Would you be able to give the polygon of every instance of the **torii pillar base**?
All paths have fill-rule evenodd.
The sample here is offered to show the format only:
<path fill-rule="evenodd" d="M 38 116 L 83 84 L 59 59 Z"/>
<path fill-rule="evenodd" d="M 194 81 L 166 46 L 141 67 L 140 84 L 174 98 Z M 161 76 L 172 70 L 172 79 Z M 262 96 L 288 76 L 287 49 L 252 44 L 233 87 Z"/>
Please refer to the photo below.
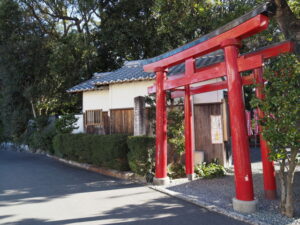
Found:
<path fill-rule="evenodd" d="M 188 174 L 186 175 L 188 180 L 190 181 L 195 180 L 195 174 Z"/>
<path fill-rule="evenodd" d="M 170 181 L 169 177 L 162 178 L 158 178 L 154 177 L 153 180 L 153 184 L 157 186 L 162 186 L 167 185 L 171 182 Z"/>
<path fill-rule="evenodd" d="M 235 198 L 233 198 L 232 201 L 233 205 L 233 209 L 238 212 L 245 213 L 247 214 L 252 213 L 256 211 L 256 206 L 258 201 L 256 200 L 249 201 L 245 201 L 239 200 Z"/>

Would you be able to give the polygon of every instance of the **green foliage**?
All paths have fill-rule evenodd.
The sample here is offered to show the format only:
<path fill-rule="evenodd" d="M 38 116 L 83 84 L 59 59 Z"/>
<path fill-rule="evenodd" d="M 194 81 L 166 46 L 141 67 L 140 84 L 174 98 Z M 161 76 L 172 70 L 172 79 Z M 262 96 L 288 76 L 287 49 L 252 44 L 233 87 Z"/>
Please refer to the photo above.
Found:
<path fill-rule="evenodd" d="M 163 53 L 202 36 L 249 11 L 264 0 L 201 1 L 195 0 L 149 0 L 139 1 L 125 0 L 101 1 L 93 0 L 79 1 L 17 0 L 0 0 L 0 79 L 1 83 L 0 102 L 0 117 L 3 127 L 3 135 L 13 140 L 17 140 L 26 130 L 27 123 L 30 119 L 44 115 L 47 116 L 78 112 L 80 111 L 81 95 L 72 95 L 65 93 L 67 89 L 91 77 L 94 72 L 110 71 L 119 67 L 124 60 L 131 60 L 149 58 Z M 283 36 L 279 31 L 277 24 L 273 20 L 269 29 L 245 41 L 242 52 L 256 49 L 257 47 L 282 40 Z M 175 145 L 177 150 L 181 153 L 182 136 L 180 140 L 181 130 L 177 130 L 177 137 L 170 138 L 170 142 Z M 295 0 L 289 0 L 288 2 L 296 16 L 299 16 L 299 3 Z M 181 116 L 179 111 L 177 116 Z M 170 133 L 175 134 L 174 130 Z"/>
<path fill-rule="evenodd" d="M 168 166 L 168 177 L 172 178 L 173 179 L 181 178 L 186 177 L 185 168 L 185 166 L 179 163 L 173 162 L 175 163 L 170 163 Z"/>
<path fill-rule="evenodd" d="M 52 144 L 52 140 L 55 135 L 56 135 L 55 122 L 47 117 L 43 116 L 39 117 L 34 120 L 31 120 L 28 124 L 26 130 L 20 138 L 18 138 L 18 142 L 25 144 L 29 144 L 28 145 L 33 151 L 40 150 L 53 154 L 54 152 Z"/>
<path fill-rule="evenodd" d="M 30 100 L 33 96 L 32 87 L 39 78 L 37 74 L 44 73 L 45 69 L 43 63 L 46 58 L 45 54 L 46 50 L 43 45 L 43 39 L 39 38 L 41 33 L 36 24 L 30 20 L 24 20 L 23 13 L 16 1 L 4 0 L 0 2 L 0 61 L 1 95 L 1 118 L 4 128 L 5 136 L 10 136 L 14 141 L 25 131 L 27 123 L 31 116 L 31 109 Z M 37 85 L 35 88 L 38 89 Z"/>
<path fill-rule="evenodd" d="M 264 76 L 268 82 L 265 88 L 266 100 L 261 100 L 257 99 L 252 101 L 252 105 L 255 107 L 260 107 L 265 113 L 265 117 L 260 122 L 263 127 L 263 136 L 268 142 L 271 152 L 270 156 L 272 160 L 279 160 L 286 159 L 289 153 L 286 148 L 289 148 L 296 152 L 300 147 L 300 132 L 299 128 L 300 120 L 300 108 L 298 107 L 300 104 L 300 63 L 296 56 L 292 55 L 283 55 L 275 59 L 270 62 L 265 71 Z"/>
<path fill-rule="evenodd" d="M 52 141 L 53 137 L 56 135 L 56 131 L 54 125 L 52 124 L 50 124 L 43 129 L 39 131 L 40 130 L 37 130 L 34 132 L 32 134 L 29 138 L 29 139 L 28 143 L 30 148 L 34 150 L 42 150 L 51 154 L 53 154 L 54 153 Z"/>
<path fill-rule="evenodd" d="M 265 100 L 256 99 L 252 101 L 253 107 L 258 107 L 264 111 L 265 115 L 260 122 L 263 128 L 262 132 L 263 136 L 268 143 L 270 150 L 269 156 L 271 160 L 278 161 L 279 163 L 279 175 L 281 182 L 281 212 L 288 217 L 293 217 L 294 211 L 294 203 L 293 188 L 295 168 L 296 168 L 299 161 L 298 153 L 299 155 L 300 143 L 300 87 L 300 63 L 298 58 L 294 55 L 289 54 L 287 55 L 283 55 L 273 60 L 268 64 L 264 74 L 265 79 L 269 81 L 268 82 L 265 88 Z"/>
<path fill-rule="evenodd" d="M 79 134 L 59 134 L 54 137 L 53 142 L 53 146 L 55 153 L 55 155 L 69 159 L 81 162 L 85 162 L 94 164 L 94 165 L 106 167 L 119 170 L 128 170 L 129 168 L 127 158 L 128 149 L 126 141 L 127 141 L 127 135 L 101 135 Z"/>
<path fill-rule="evenodd" d="M 155 166 L 154 165 L 155 141 L 155 137 L 141 136 L 130 136 L 132 137 L 128 137 L 127 144 L 128 144 L 129 152 L 127 156 L 128 156 L 128 160 L 131 171 L 142 176 L 146 176 L 148 182 L 149 181 L 153 178 L 154 170 Z"/>
<path fill-rule="evenodd" d="M 175 101 L 171 98 L 170 93 L 167 93 L 167 105 L 168 109 L 167 110 L 168 114 L 167 116 L 168 122 L 167 131 L 168 139 L 168 143 L 170 144 L 177 154 L 181 155 L 184 151 L 184 140 L 185 142 L 184 133 L 184 115 L 183 104 L 182 99 L 177 100 Z M 148 95 L 150 96 L 145 96 L 145 101 L 150 107 L 148 118 L 151 123 L 153 126 L 153 130 L 155 131 L 156 124 L 155 120 L 157 119 L 155 118 L 156 112 L 155 95 Z"/>
<path fill-rule="evenodd" d="M 226 173 L 225 168 L 216 161 L 215 162 L 207 163 L 204 162 L 204 163 L 196 165 L 194 169 L 196 175 L 199 177 L 210 179 L 213 178 L 225 176 Z"/>
<path fill-rule="evenodd" d="M 180 155 L 184 152 L 185 148 L 184 123 L 184 111 L 182 106 L 178 106 L 180 107 L 172 107 L 168 113 L 168 132 L 167 130 L 168 138 L 168 142 L 175 148 L 176 152 Z"/>
<path fill-rule="evenodd" d="M 74 125 L 77 122 L 78 118 L 76 118 L 74 114 L 65 114 L 67 115 L 63 115 L 58 119 L 56 120 L 55 125 L 55 126 L 57 133 L 71 133 L 73 130 L 79 128 Z"/>

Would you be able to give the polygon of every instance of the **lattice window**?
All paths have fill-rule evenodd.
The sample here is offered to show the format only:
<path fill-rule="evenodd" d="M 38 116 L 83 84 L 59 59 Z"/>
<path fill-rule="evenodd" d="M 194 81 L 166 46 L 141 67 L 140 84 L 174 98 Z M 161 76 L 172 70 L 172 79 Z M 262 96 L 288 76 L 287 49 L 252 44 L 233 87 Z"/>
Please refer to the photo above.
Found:
<path fill-rule="evenodd" d="M 103 125 L 103 115 L 102 110 L 86 110 L 85 115 L 85 126 L 94 125 Z"/>

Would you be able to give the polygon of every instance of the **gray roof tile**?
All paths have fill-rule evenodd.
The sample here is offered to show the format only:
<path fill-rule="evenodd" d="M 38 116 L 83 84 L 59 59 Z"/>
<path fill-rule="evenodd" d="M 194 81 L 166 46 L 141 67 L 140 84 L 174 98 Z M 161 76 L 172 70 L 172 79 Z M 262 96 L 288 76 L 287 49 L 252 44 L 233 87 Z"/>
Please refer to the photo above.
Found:
<path fill-rule="evenodd" d="M 104 85 L 116 83 L 121 83 L 133 81 L 138 81 L 155 79 L 155 73 L 150 73 L 144 72 L 143 67 L 146 63 L 146 60 L 138 60 L 134 61 L 129 61 L 125 62 L 123 67 L 112 72 L 100 73 L 95 73 L 92 78 L 73 87 L 67 90 L 69 93 L 95 90 L 99 89 L 99 86 Z M 222 61 L 224 59 L 222 51 L 217 51 L 196 59 L 196 67 L 198 68 L 206 66 Z M 175 74 L 184 73 L 185 70 L 184 63 L 174 66 L 169 69 L 168 76 L 177 75 Z"/>

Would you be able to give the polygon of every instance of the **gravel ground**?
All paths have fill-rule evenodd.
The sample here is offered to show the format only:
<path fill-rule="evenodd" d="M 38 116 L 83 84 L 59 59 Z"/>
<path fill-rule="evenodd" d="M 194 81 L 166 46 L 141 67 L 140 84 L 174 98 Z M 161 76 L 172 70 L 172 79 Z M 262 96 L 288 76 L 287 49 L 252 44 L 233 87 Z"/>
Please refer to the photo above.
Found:
<path fill-rule="evenodd" d="M 173 180 L 170 185 L 163 187 L 165 189 L 190 198 L 224 209 L 228 211 L 233 211 L 232 204 L 232 199 L 235 195 L 234 178 L 233 174 L 231 173 L 224 177 L 212 179 L 199 179 L 189 182 L 185 179 Z M 254 159 L 252 164 L 253 172 L 253 176 L 255 196 L 258 200 L 257 211 L 250 215 L 246 215 L 249 220 L 257 221 L 258 220 L 266 224 L 283 225 L 287 224 L 300 225 L 300 168 L 298 167 L 295 177 L 295 195 L 296 217 L 292 219 L 282 216 L 281 217 L 279 206 L 279 199 L 275 200 L 268 200 L 264 199 L 263 183 L 261 163 Z M 278 193 L 280 193 L 280 187 L 278 187 Z M 277 178 L 277 184 L 279 184 L 278 176 Z"/>

